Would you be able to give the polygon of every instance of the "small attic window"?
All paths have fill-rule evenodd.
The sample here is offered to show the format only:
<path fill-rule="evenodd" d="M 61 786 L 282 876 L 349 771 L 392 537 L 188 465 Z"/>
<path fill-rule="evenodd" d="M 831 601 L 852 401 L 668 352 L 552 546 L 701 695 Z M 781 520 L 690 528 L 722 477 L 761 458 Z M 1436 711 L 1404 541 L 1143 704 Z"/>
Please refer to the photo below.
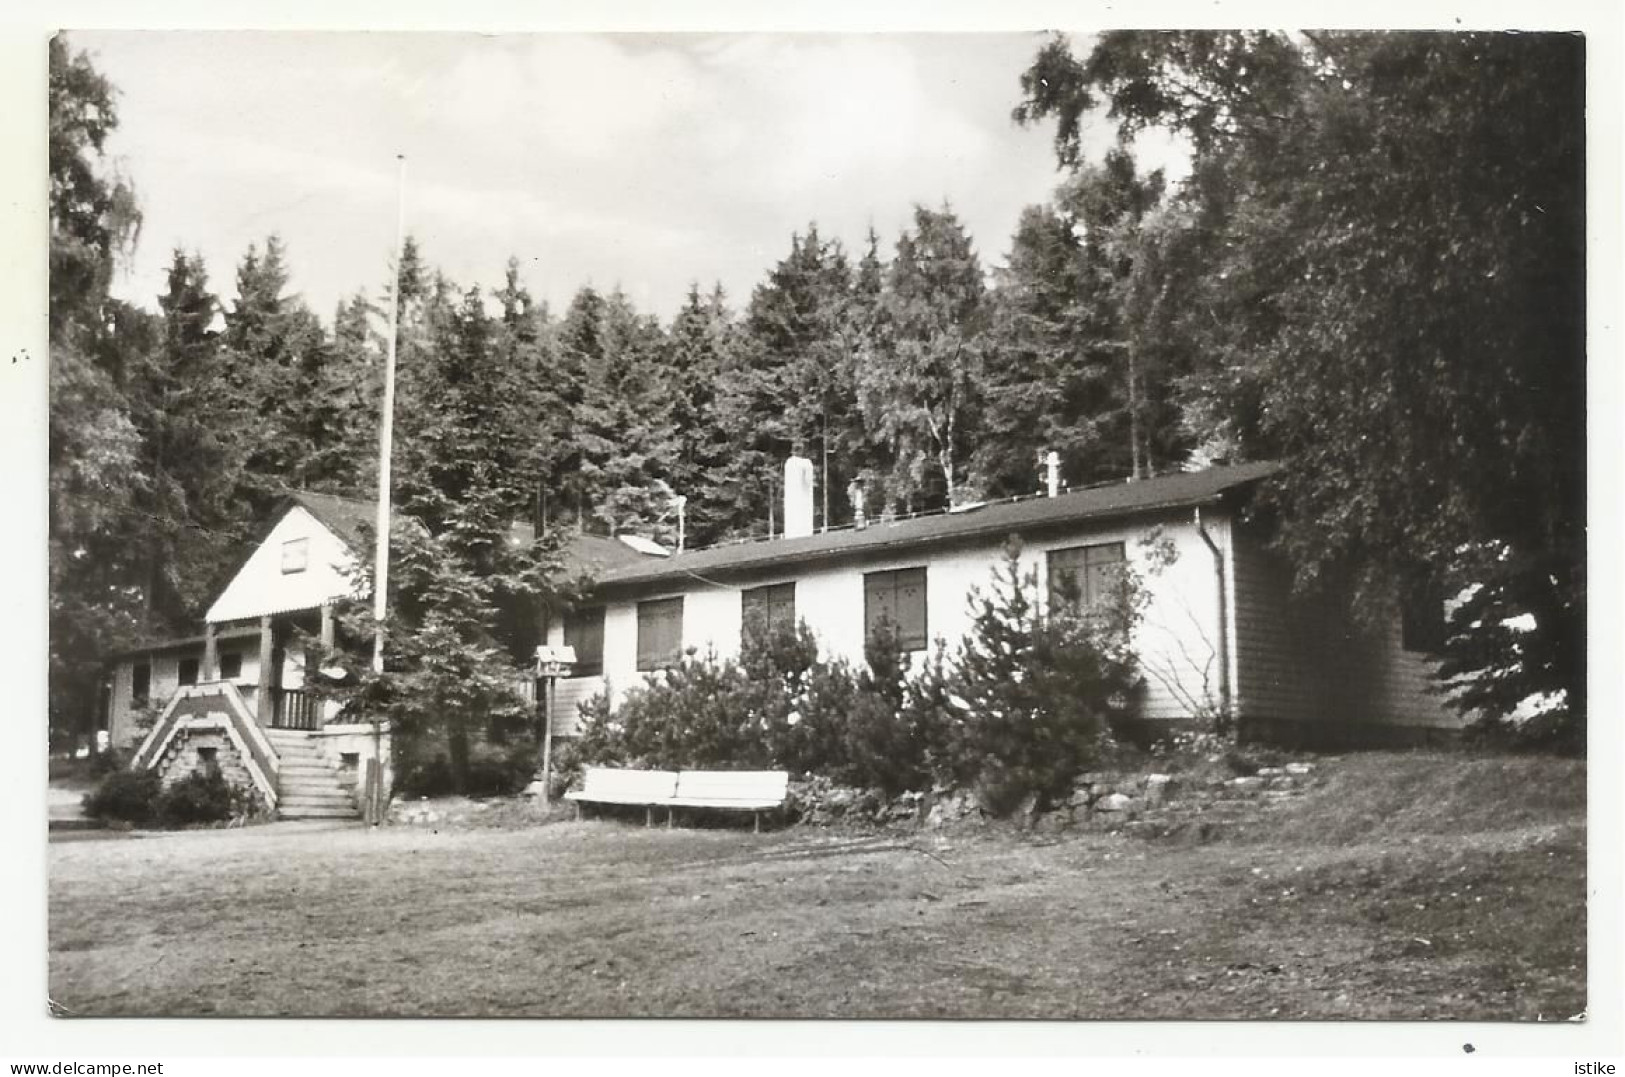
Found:
<path fill-rule="evenodd" d="M 308 563 L 308 538 L 298 538 L 285 541 L 282 546 L 281 557 L 281 573 L 286 574 L 298 573 L 306 570 Z"/>

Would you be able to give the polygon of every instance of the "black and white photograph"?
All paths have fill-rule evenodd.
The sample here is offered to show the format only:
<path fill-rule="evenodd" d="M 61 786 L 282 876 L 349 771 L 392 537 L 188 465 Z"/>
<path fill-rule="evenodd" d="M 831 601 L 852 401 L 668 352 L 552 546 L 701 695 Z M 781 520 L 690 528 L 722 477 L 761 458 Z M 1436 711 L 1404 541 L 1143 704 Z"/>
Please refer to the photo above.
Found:
<path fill-rule="evenodd" d="M 73 28 L 39 38 L 48 78 L 48 350 L 45 476 L 46 988 L 53 1025 L 93 1018 L 672 1018 L 877 1021 L 1585 1023 L 1596 1015 L 1588 918 L 1588 681 L 1611 664 L 1588 637 L 1588 424 L 1614 422 L 1588 407 L 1588 226 L 1606 192 L 1588 188 L 1588 36 L 1578 29 L 1047 29 L 1013 31 L 428 32 Z"/>

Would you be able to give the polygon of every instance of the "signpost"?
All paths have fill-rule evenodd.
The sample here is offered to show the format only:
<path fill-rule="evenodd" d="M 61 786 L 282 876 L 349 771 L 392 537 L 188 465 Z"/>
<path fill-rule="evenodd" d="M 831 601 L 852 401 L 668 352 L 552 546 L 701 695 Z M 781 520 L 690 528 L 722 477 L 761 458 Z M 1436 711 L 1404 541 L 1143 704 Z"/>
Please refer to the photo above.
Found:
<path fill-rule="evenodd" d="M 557 678 L 568 674 L 576 662 L 574 647 L 541 645 L 536 649 L 536 676 L 544 691 L 537 693 L 543 712 L 543 741 L 541 767 L 541 797 L 544 805 L 550 804 L 551 768 L 551 754 L 553 731 L 553 714 Z"/>

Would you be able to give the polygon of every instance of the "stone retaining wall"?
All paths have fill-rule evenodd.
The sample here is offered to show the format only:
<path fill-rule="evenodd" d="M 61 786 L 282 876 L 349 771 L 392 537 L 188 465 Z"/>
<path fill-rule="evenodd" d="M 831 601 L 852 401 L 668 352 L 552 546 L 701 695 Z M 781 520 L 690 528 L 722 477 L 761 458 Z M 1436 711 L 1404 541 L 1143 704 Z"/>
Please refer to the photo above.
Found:
<path fill-rule="evenodd" d="M 1177 775 L 1149 772 L 1094 772 L 1081 775 L 1068 802 L 1052 810 L 1040 813 L 1031 799 L 1011 816 L 1018 825 L 1042 831 L 1084 827 L 1155 835 L 1197 818 L 1217 824 L 1238 810 L 1297 796 L 1316 777 L 1316 763 L 1294 762 L 1278 767 L 1265 767 L 1248 776 Z M 873 790 L 854 790 L 817 777 L 791 783 L 789 806 L 792 818 L 804 825 L 825 826 L 841 825 L 935 827 L 981 822 L 991 818 L 973 792 L 961 790 L 906 793 L 890 799 Z"/>

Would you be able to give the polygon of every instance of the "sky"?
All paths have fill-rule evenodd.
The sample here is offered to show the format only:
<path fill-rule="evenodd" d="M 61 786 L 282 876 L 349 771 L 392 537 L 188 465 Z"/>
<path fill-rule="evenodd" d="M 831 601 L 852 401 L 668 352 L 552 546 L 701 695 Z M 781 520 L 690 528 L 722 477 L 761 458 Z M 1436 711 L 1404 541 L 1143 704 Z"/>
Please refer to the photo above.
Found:
<path fill-rule="evenodd" d="M 1043 40 L 1038 34 L 516 35 L 102 31 L 69 33 L 120 91 L 120 128 L 106 146 L 109 159 L 133 180 L 145 215 L 139 248 L 114 290 L 123 298 L 154 308 L 174 248 L 201 253 L 215 291 L 230 300 L 236 266 L 249 246 L 276 232 L 285 244 L 293 289 L 325 320 L 343 297 L 386 282 L 396 227 L 398 154 L 406 156 L 405 217 L 428 260 L 461 286 L 497 287 L 512 255 L 533 295 L 560 312 L 580 286 L 621 287 L 641 309 L 669 321 L 691 285 L 721 283 L 736 310 L 811 221 L 858 253 L 872 224 L 888 253 L 917 205 L 950 205 L 966 224 L 985 266 L 1002 263 L 1022 207 L 1047 199 L 1058 181 L 1049 125 L 1022 129 L 1009 118 L 1020 97 L 1019 76 Z M 1100 154 L 1114 135 L 1103 122 L 1091 134 Z M 1178 159 L 1165 145 L 1146 152 L 1158 164 Z"/>

